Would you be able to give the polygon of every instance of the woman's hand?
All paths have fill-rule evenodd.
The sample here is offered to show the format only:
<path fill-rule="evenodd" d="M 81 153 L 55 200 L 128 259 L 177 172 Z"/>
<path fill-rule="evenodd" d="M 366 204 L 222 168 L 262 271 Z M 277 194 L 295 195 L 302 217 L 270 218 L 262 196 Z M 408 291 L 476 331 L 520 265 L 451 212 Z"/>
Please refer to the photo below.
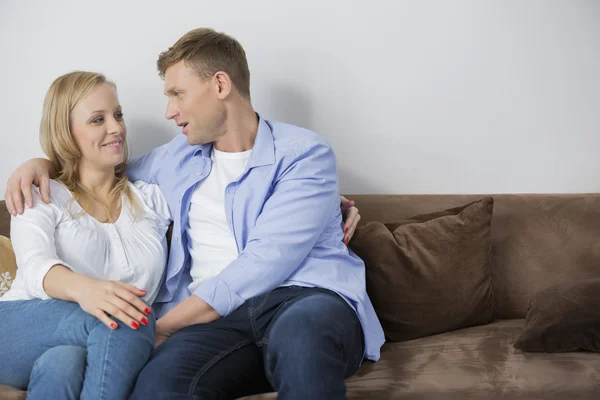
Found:
<path fill-rule="evenodd" d="M 74 298 L 83 310 L 101 320 L 105 325 L 111 329 L 117 329 L 118 325 L 109 316 L 109 314 L 133 329 L 138 329 L 140 325 L 148 325 L 148 320 L 145 315 L 150 314 L 151 310 L 139 297 L 144 296 L 146 292 L 135 287 L 118 281 L 99 280 L 88 278 L 83 285 L 79 288 L 78 293 Z"/>

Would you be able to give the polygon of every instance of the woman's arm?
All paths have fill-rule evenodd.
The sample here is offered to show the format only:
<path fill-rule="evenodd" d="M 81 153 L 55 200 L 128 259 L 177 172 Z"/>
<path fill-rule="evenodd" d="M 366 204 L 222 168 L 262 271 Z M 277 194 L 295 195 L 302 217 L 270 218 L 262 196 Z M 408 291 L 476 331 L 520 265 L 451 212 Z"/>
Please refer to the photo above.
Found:
<path fill-rule="evenodd" d="M 51 298 L 59 299 L 78 303 L 84 311 L 95 316 L 111 329 L 116 329 L 117 325 L 107 314 L 109 314 L 135 329 L 141 324 L 146 325 L 148 321 L 144 314 L 150 314 L 150 309 L 138 296 L 144 296 L 146 292 L 130 285 L 115 281 L 96 280 L 74 272 L 62 265 L 54 265 L 44 277 L 43 285 L 46 292 Z"/>
<path fill-rule="evenodd" d="M 55 230 L 61 220 L 63 213 L 58 205 L 42 202 L 39 189 L 35 188 L 32 191 L 35 207 L 26 209 L 24 213 L 11 219 L 11 239 L 21 277 L 24 282 L 25 289 L 30 297 L 44 299 L 54 298 L 76 302 L 87 312 L 102 320 L 106 325 L 114 329 L 117 325 L 108 317 L 107 313 L 136 329 L 140 322 L 145 325 L 148 321 L 144 314 L 149 314 L 150 310 L 139 297 L 145 295 L 146 292 L 120 282 L 93 279 L 74 272 L 72 267 L 58 257 L 54 240 Z"/>

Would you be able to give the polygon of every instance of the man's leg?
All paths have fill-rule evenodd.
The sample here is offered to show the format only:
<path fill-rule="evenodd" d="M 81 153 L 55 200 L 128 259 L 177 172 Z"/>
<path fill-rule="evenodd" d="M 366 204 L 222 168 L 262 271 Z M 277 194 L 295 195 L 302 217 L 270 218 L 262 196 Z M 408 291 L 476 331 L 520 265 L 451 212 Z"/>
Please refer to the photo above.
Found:
<path fill-rule="evenodd" d="M 28 393 L 28 400 L 58 399 L 71 400 L 76 400 L 80 399 L 81 391 L 83 386 L 86 364 L 87 352 L 84 347 L 64 345 L 54 347 L 48 350 L 37 359 L 34 365 L 29 382 Z"/>
<path fill-rule="evenodd" d="M 250 327 L 247 317 L 248 309 L 243 306 L 227 318 L 220 319 L 210 324 L 193 325 L 183 329 L 166 340 L 155 352 L 140 374 L 131 398 L 136 400 L 155 399 L 183 400 L 202 399 L 234 399 L 243 396 L 272 390 L 265 376 L 262 354 L 247 331 Z"/>
<path fill-rule="evenodd" d="M 278 289 L 271 296 L 288 291 L 295 294 L 283 304 L 273 317 L 263 338 L 266 373 L 271 384 L 278 393 L 278 398 L 287 400 L 294 399 L 329 400 L 346 398 L 345 379 L 357 371 L 363 358 L 363 331 L 356 314 L 341 297 L 334 293 L 320 289 L 291 287 Z"/>

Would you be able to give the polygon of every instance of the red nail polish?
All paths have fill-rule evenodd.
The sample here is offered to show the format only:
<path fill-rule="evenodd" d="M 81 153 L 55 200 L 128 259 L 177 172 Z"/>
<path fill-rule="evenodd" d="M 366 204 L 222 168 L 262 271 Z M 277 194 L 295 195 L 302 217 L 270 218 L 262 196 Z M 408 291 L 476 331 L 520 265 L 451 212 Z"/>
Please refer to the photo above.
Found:
<path fill-rule="evenodd" d="M 349 239 L 347 238 L 346 237 L 345 242 L 346 246 L 348 246 Z"/>
<path fill-rule="evenodd" d="M 349 229 L 348 227 L 345 227 L 344 230 L 345 233 L 347 233 Z"/>
<path fill-rule="evenodd" d="M 138 329 L 139 328 L 139 324 L 135 321 L 133 321 L 132 323 L 131 321 L 131 325 L 134 329 Z"/>
<path fill-rule="evenodd" d="M 141 321 L 143 325 L 147 325 L 149 321 L 148 320 L 146 317 L 143 317 L 141 320 Z"/>
<path fill-rule="evenodd" d="M 150 314 L 151 312 L 151 310 L 147 307 L 145 310 L 145 312 L 146 314 Z"/>
<path fill-rule="evenodd" d="M 117 324 L 113 322 L 113 324 L 112 322 L 110 326 L 113 330 L 116 329 L 117 329 Z"/>

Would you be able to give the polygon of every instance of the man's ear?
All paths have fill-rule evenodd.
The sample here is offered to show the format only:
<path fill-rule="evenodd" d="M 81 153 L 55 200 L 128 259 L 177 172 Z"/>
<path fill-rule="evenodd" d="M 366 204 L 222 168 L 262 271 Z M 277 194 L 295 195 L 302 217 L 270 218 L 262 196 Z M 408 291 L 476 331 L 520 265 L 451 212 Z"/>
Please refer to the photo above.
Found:
<path fill-rule="evenodd" d="M 231 79 L 227 73 L 220 71 L 214 74 L 214 78 L 216 86 L 218 98 L 221 100 L 225 99 L 231 92 L 233 88 L 233 85 Z"/>

